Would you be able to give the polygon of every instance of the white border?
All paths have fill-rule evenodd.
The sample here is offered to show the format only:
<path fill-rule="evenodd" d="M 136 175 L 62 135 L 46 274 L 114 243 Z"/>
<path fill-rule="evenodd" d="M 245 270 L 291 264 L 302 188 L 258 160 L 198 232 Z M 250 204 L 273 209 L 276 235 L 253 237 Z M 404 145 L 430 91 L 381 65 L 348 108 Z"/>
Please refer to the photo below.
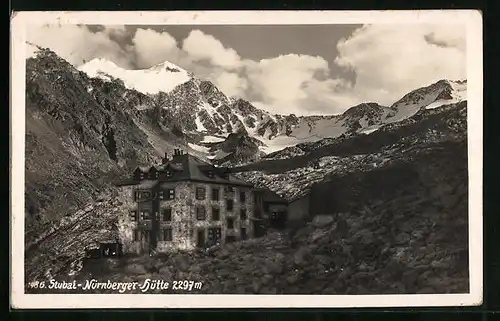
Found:
<path fill-rule="evenodd" d="M 469 10 L 438 10 L 434 11 L 230 11 L 168 12 L 14 12 L 11 21 L 11 113 L 12 117 L 11 192 L 12 215 L 11 270 L 11 307 L 23 309 L 68 308 L 235 308 L 377 307 L 460 306 L 481 305 L 483 298 L 482 174 L 483 89 L 482 74 L 482 17 L 479 11 Z M 190 24 L 362 24 L 373 23 L 382 24 L 433 23 L 445 24 L 461 22 L 467 26 L 468 135 L 469 195 L 469 256 L 470 294 L 416 295 L 197 295 L 180 295 L 130 294 L 49 294 L 24 294 L 24 173 L 25 105 L 25 24 L 127 24 L 131 25 Z"/>

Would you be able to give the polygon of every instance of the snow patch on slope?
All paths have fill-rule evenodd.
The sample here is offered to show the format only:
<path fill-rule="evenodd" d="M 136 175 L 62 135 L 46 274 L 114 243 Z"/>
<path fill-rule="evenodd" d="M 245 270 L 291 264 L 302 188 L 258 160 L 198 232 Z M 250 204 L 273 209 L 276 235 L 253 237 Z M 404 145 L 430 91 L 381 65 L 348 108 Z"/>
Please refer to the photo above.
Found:
<path fill-rule="evenodd" d="M 197 125 L 197 130 L 201 132 L 206 131 L 206 129 L 202 122 L 201 121 L 199 115 L 197 115 L 195 119 L 196 127 Z"/>
<path fill-rule="evenodd" d="M 448 105 L 458 103 L 462 101 L 467 100 L 467 84 L 466 82 L 460 83 L 462 82 L 449 81 L 449 83 L 453 89 L 451 93 L 452 99 L 444 100 L 438 100 L 426 106 L 426 109 L 433 109 L 444 105 Z"/>
<path fill-rule="evenodd" d="M 203 141 L 202 139 L 201 143 L 212 143 L 221 142 L 225 140 L 225 138 L 218 137 L 214 136 L 204 136 Z"/>
<path fill-rule="evenodd" d="M 107 81 L 111 81 L 111 77 L 120 79 L 128 89 L 136 90 L 145 94 L 156 94 L 160 92 L 169 92 L 179 85 L 188 81 L 191 79 L 187 71 L 173 64 L 166 62 L 156 65 L 148 69 L 136 70 L 129 70 L 121 68 L 112 62 L 101 58 L 96 58 L 78 68 L 81 71 L 85 73 L 92 78 L 100 78 Z"/>
<path fill-rule="evenodd" d="M 188 143 L 188 146 L 192 149 L 199 152 L 204 153 L 205 153 L 205 154 L 209 152 L 209 148 L 202 146 L 190 143 Z"/>

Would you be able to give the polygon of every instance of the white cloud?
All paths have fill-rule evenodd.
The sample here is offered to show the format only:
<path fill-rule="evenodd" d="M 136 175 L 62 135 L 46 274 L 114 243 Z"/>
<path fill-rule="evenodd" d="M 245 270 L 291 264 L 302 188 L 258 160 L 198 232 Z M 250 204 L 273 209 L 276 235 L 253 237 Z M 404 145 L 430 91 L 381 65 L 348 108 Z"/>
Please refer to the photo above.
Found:
<path fill-rule="evenodd" d="M 230 48 L 225 48 L 221 42 L 212 36 L 205 34 L 199 30 L 193 30 L 183 42 L 182 49 L 187 53 L 189 57 L 195 61 L 207 60 L 215 66 L 218 66 L 229 69 L 234 69 L 239 67 L 241 63 L 241 58 L 236 52 L 236 51 Z"/>
<path fill-rule="evenodd" d="M 76 66 L 97 57 L 106 58 L 125 68 L 147 68 L 167 60 L 201 77 L 213 81 L 222 91 L 231 96 L 238 96 L 250 100 L 272 112 L 286 114 L 291 113 L 302 114 L 337 113 L 361 102 L 372 101 L 389 105 L 411 90 L 427 85 L 444 78 L 453 79 L 466 79 L 465 44 L 465 28 L 457 25 L 367 25 L 357 29 L 351 36 L 337 43 L 338 54 L 334 62 L 339 66 L 351 69 L 356 74 L 356 80 L 352 84 L 341 77 L 331 78 L 329 64 L 323 57 L 293 54 L 287 54 L 258 61 L 242 59 L 236 51 L 223 45 L 219 40 L 198 30 L 194 30 L 180 43 L 167 32 L 160 32 L 150 29 L 137 29 L 125 50 L 116 42 L 128 36 L 125 26 L 105 26 L 100 32 L 92 32 L 84 26 L 68 25 L 52 25 L 29 29 L 27 40 L 43 47 L 48 47 Z"/>
<path fill-rule="evenodd" d="M 253 92 L 262 98 L 262 103 L 269 106 L 272 111 L 278 113 L 293 113 L 302 114 L 317 109 L 317 99 L 312 99 L 319 92 L 328 96 L 332 93 L 324 90 L 317 91 L 313 90 L 316 85 L 321 85 L 323 89 L 330 86 L 333 91 L 334 85 L 337 81 L 333 80 L 321 81 L 316 78 L 319 73 L 323 77 L 329 73 L 328 63 L 324 58 L 305 55 L 288 54 L 279 56 L 271 59 L 264 59 L 257 62 L 245 61 L 247 73 L 250 85 Z M 307 104 L 314 102 L 314 104 Z"/>
<path fill-rule="evenodd" d="M 339 56 L 335 60 L 338 65 L 350 68 L 356 73 L 356 82 L 351 95 L 359 97 L 364 101 L 369 100 L 389 105 L 409 91 L 434 82 L 441 79 L 466 79 L 466 66 L 464 46 L 465 38 L 465 30 L 459 26 L 431 25 L 385 25 L 367 25 L 355 31 L 351 37 L 338 43 Z"/>
<path fill-rule="evenodd" d="M 226 95 L 231 96 L 239 96 L 239 97 L 243 96 L 248 87 L 248 81 L 236 73 L 228 72 L 223 71 L 218 76 L 214 77 L 214 82 L 216 86 L 220 88 Z"/>
<path fill-rule="evenodd" d="M 117 39 L 123 38 L 128 35 L 126 27 L 123 25 L 107 25 L 103 27 L 103 32 L 113 37 L 119 38 Z"/>
<path fill-rule="evenodd" d="M 180 53 L 175 39 L 167 32 L 161 32 L 161 33 L 151 29 L 138 29 L 132 39 L 132 44 L 127 49 L 135 54 L 136 63 L 139 68 L 148 68 L 154 65 L 168 60 L 175 63 L 180 57 Z"/>
<path fill-rule="evenodd" d="M 30 26 L 27 31 L 27 40 L 39 46 L 49 48 L 65 59 L 70 63 L 76 66 L 83 64 L 85 62 L 97 57 L 105 58 L 114 62 L 121 67 L 128 68 L 131 66 L 126 52 L 115 42 L 109 38 L 109 31 L 92 32 L 84 26 L 72 25 L 46 25 L 42 26 Z"/>

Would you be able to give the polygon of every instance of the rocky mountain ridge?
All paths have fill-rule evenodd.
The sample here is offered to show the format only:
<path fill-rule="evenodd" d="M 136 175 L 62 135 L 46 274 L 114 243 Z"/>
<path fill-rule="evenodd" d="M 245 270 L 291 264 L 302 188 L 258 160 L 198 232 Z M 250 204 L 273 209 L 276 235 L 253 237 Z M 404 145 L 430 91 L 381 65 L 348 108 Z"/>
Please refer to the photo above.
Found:
<path fill-rule="evenodd" d="M 412 91 L 389 107 L 382 106 L 376 103 L 364 103 L 350 108 L 340 115 L 302 116 L 291 115 L 277 115 L 257 108 L 247 101 L 227 96 L 210 81 L 201 79 L 177 66 L 167 62 L 142 70 L 124 70 L 109 62 L 102 59 L 96 59 L 78 68 L 92 77 L 96 77 L 108 81 L 115 78 L 124 80 L 126 87 L 140 91 L 154 100 L 153 104 L 144 104 L 139 108 L 154 109 L 162 128 L 170 129 L 188 139 L 191 147 L 211 159 L 224 159 L 228 165 L 251 161 L 262 155 L 269 154 L 301 143 L 306 144 L 347 135 L 373 132 L 383 124 L 402 121 L 430 105 L 434 108 L 444 104 L 455 103 L 466 99 L 466 82 L 442 80 L 428 86 Z M 258 150 L 251 154 L 253 148 L 247 149 L 243 145 L 230 152 L 206 148 L 206 143 L 220 142 L 233 133 L 243 134 L 260 141 Z M 248 159 L 241 159 L 241 153 L 244 148 Z M 157 77 L 162 77 L 164 85 L 156 81 Z M 144 81 L 152 88 L 143 88 Z M 130 72 L 140 76 L 129 77 Z M 233 158 L 229 157 L 228 153 L 235 153 Z M 132 79 L 138 82 L 132 84 Z"/>

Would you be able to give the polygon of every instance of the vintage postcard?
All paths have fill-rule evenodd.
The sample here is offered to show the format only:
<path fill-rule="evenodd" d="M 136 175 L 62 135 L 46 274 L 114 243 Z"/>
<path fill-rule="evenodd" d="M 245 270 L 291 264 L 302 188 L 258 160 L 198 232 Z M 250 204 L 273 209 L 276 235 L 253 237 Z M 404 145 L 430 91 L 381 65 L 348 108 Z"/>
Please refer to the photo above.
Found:
<path fill-rule="evenodd" d="M 17 12 L 12 15 L 11 62 L 11 185 L 11 303 L 14 308 L 244 308 L 469 306 L 482 304 L 483 237 L 482 230 L 482 17 L 479 11 L 463 10 L 433 11 L 378 11 L 105 12 Z"/>

